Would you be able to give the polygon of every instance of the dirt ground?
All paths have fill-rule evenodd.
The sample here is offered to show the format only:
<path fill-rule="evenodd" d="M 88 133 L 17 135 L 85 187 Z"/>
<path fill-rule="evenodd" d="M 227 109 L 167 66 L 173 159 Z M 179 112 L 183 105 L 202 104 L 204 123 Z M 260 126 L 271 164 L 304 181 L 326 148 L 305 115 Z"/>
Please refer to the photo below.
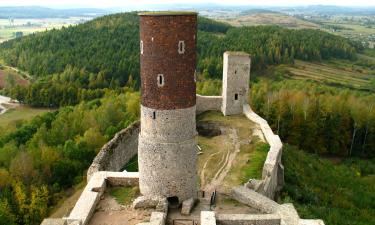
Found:
<path fill-rule="evenodd" d="M 216 124 L 216 129 L 220 129 L 221 134 L 213 137 L 207 137 L 200 135 L 198 141 L 200 147 L 202 151 L 198 159 L 198 168 L 201 190 L 211 193 L 215 190 L 222 192 L 227 192 L 234 186 L 241 185 L 242 174 L 232 169 L 235 168 L 240 167 L 247 163 L 249 157 L 249 153 L 253 151 L 253 142 L 260 141 L 264 139 L 256 126 L 243 115 L 226 117 L 223 116 L 219 113 L 213 112 L 209 112 L 202 115 L 198 118 L 198 123 L 205 123 Z"/>
<path fill-rule="evenodd" d="M 142 222 L 146 222 L 150 220 L 151 213 L 155 209 L 140 210 L 136 210 L 131 207 L 131 205 L 120 205 L 112 196 L 107 193 L 105 193 L 102 198 L 97 207 L 95 212 L 88 225 L 135 225 Z"/>

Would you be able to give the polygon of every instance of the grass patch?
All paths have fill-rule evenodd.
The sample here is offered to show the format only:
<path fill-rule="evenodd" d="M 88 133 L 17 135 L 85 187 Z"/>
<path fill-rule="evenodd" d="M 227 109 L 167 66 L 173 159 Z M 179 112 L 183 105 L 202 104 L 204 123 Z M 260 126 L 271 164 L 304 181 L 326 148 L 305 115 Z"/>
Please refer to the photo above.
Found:
<path fill-rule="evenodd" d="M 355 159 L 347 160 L 337 165 L 327 159 L 322 159 L 315 155 L 308 154 L 293 147 L 286 145 L 283 152 L 283 163 L 285 167 L 285 179 L 286 183 L 281 197 L 280 202 L 292 202 L 296 206 L 297 210 L 302 218 L 322 218 L 327 225 L 364 225 L 375 224 L 375 170 L 374 161 Z"/>
<path fill-rule="evenodd" d="M 115 198 L 118 203 L 124 205 L 128 205 L 139 195 L 139 191 L 138 187 L 113 187 L 115 188 L 111 188 L 109 192 L 110 195 Z"/>
<path fill-rule="evenodd" d="M 254 151 L 251 152 L 249 158 L 248 163 L 244 166 L 243 170 L 244 172 L 244 176 L 242 180 L 242 184 L 243 183 L 247 182 L 250 178 L 258 179 L 262 179 L 262 174 L 263 166 L 267 156 L 270 146 L 266 143 L 258 142 L 255 147 Z"/>
<path fill-rule="evenodd" d="M 122 171 L 125 170 L 128 172 L 138 172 L 138 155 L 135 155 L 125 166 L 122 170 Z"/>
<path fill-rule="evenodd" d="M 20 121 L 30 120 L 36 116 L 39 115 L 43 114 L 43 113 L 52 111 L 51 109 L 39 108 L 34 108 L 26 106 L 22 106 L 11 109 L 10 109 L 5 113 L 1 115 L 0 116 L 0 127 L 6 126 L 10 124 L 15 122 Z"/>

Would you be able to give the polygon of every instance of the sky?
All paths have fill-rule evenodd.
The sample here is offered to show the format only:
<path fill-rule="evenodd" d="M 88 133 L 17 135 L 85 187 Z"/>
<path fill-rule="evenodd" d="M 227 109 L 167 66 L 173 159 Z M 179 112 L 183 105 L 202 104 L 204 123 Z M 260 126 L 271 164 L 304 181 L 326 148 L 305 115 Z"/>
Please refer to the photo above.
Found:
<path fill-rule="evenodd" d="M 47 0 L 0 0 L 0 6 L 23 6 L 34 5 L 52 7 L 84 7 L 105 8 L 133 6 L 144 6 L 148 4 L 167 4 L 176 3 L 183 4 L 190 3 L 188 4 L 201 3 L 213 3 L 227 5 L 243 5 L 266 6 L 285 6 L 308 5 L 315 5 L 319 4 L 324 5 L 356 6 L 375 6 L 375 0 L 302 0 L 269 0 L 265 1 L 253 0 L 194 0 L 104 0 L 59 0 L 55 1 Z"/>

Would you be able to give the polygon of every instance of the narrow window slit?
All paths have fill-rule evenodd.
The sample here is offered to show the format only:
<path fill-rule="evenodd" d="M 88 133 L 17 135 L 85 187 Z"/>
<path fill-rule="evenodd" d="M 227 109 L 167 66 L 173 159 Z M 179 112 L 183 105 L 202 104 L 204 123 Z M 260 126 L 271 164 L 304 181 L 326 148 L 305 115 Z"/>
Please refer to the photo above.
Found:
<path fill-rule="evenodd" d="M 153 115 L 153 119 L 156 119 L 156 112 L 154 110 Z"/>
<path fill-rule="evenodd" d="M 160 87 L 164 86 L 164 78 L 163 74 L 158 74 L 157 81 L 158 86 Z"/>
<path fill-rule="evenodd" d="M 238 94 L 236 92 L 235 96 L 235 100 L 238 100 Z"/>

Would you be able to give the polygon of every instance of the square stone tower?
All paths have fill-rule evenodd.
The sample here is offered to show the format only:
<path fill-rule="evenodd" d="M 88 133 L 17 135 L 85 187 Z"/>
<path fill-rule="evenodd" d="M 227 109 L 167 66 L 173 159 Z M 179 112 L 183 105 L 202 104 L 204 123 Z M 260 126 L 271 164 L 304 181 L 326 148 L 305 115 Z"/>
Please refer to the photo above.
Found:
<path fill-rule="evenodd" d="M 242 52 L 224 52 L 223 78 L 223 86 L 222 95 L 223 99 L 222 108 L 222 112 L 225 116 L 230 115 L 241 114 L 243 110 L 243 105 L 247 102 L 249 86 L 251 60 L 250 59 L 249 54 Z"/>

